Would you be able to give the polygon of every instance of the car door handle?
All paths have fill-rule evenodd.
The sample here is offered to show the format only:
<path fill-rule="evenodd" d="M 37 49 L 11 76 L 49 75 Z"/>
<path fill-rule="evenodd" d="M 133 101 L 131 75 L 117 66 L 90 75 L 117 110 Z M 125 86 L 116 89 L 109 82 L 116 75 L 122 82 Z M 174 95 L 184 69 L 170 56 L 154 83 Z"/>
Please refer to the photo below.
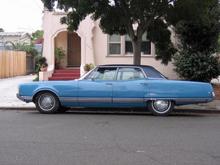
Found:
<path fill-rule="evenodd" d="M 106 83 L 106 85 L 112 85 L 112 83 Z"/>

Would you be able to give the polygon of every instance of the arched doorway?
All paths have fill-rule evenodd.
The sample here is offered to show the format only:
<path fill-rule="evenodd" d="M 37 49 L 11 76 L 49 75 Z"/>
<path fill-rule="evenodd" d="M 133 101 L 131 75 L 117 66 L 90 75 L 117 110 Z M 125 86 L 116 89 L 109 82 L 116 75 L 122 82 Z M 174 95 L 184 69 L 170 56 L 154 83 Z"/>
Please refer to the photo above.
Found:
<path fill-rule="evenodd" d="M 58 68 L 78 67 L 80 67 L 81 63 L 81 39 L 76 32 L 61 31 L 55 36 L 54 41 L 54 52 L 56 48 L 61 48 L 65 53 L 65 57 L 61 59 L 60 63 Z M 55 55 L 55 52 L 54 53 Z"/>
<path fill-rule="evenodd" d="M 80 67 L 81 63 L 81 39 L 78 35 L 77 33 L 73 32 L 68 32 L 67 35 L 67 67 Z"/>

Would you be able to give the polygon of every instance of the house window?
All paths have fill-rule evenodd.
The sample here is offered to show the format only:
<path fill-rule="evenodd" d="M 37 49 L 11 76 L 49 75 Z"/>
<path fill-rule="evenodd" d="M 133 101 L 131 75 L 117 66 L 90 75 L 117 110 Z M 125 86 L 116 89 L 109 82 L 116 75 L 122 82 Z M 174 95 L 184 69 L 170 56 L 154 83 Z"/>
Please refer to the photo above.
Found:
<path fill-rule="evenodd" d="M 123 36 L 117 35 L 110 35 L 109 38 L 108 43 L 109 51 L 108 51 L 110 55 L 128 55 L 133 54 L 133 48 L 131 40 L 129 36 L 127 35 Z M 141 49 L 141 53 L 144 55 L 150 55 L 151 53 L 151 43 L 146 37 L 146 32 L 142 37 Z"/>
<path fill-rule="evenodd" d="M 151 54 L 151 42 L 147 40 L 146 36 L 146 32 L 142 37 L 141 49 L 141 53 L 144 54 Z M 133 49 L 131 40 L 129 36 L 127 34 L 125 37 L 125 54 L 129 54 L 133 53 Z"/>
<path fill-rule="evenodd" d="M 121 39 L 120 35 L 112 35 L 110 36 L 109 37 L 109 54 L 114 54 L 112 55 L 117 54 L 121 54 Z"/>

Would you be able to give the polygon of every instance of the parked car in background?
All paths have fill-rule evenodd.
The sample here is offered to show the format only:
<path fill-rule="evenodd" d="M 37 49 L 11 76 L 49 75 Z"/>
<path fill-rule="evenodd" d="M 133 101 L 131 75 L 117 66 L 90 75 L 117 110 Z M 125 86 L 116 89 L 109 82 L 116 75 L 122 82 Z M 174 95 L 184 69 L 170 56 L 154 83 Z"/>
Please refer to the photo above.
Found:
<path fill-rule="evenodd" d="M 37 82 L 22 84 L 19 86 L 19 90 L 17 97 L 23 101 L 28 102 L 34 102 L 38 111 L 42 113 L 50 114 L 65 110 L 69 107 L 108 107 L 135 108 L 142 107 L 148 109 L 155 115 L 167 115 L 171 113 L 175 106 L 197 103 L 204 103 L 212 101 L 215 95 L 212 86 L 208 83 L 184 81 L 169 80 L 154 68 L 150 66 L 122 65 L 100 65 L 79 79 L 68 81 L 59 81 Z"/>

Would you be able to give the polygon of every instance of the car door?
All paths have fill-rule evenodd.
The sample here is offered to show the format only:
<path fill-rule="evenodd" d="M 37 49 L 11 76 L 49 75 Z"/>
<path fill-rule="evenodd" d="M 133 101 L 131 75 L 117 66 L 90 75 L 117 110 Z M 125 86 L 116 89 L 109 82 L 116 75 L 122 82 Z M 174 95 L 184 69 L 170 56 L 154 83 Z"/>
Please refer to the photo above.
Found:
<path fill-rule="evenodd" d="M 117 81 L 113 84 L 113 105 L 117 107 L 142 107 L 146 106 L 146 103 L 144 101 L 144 96 L 146 95 L 147 89 L 147 80 L 146 80 L 144 72 L 139 68 L 131 67 L 122 67 L 118 69 L 117 78 L 116 77 Z"/>
<path fill-rule="evenodd" d="M 90 74 L 89 77 L 79 81 L 78 87 L 78 102 L 80 106 L 85 107 L 108 107 L 112 106 L 112 92 L 113 88 L 112 85 L 114 81 L 116 74 L 117 67 L 99 67 Z"/>

